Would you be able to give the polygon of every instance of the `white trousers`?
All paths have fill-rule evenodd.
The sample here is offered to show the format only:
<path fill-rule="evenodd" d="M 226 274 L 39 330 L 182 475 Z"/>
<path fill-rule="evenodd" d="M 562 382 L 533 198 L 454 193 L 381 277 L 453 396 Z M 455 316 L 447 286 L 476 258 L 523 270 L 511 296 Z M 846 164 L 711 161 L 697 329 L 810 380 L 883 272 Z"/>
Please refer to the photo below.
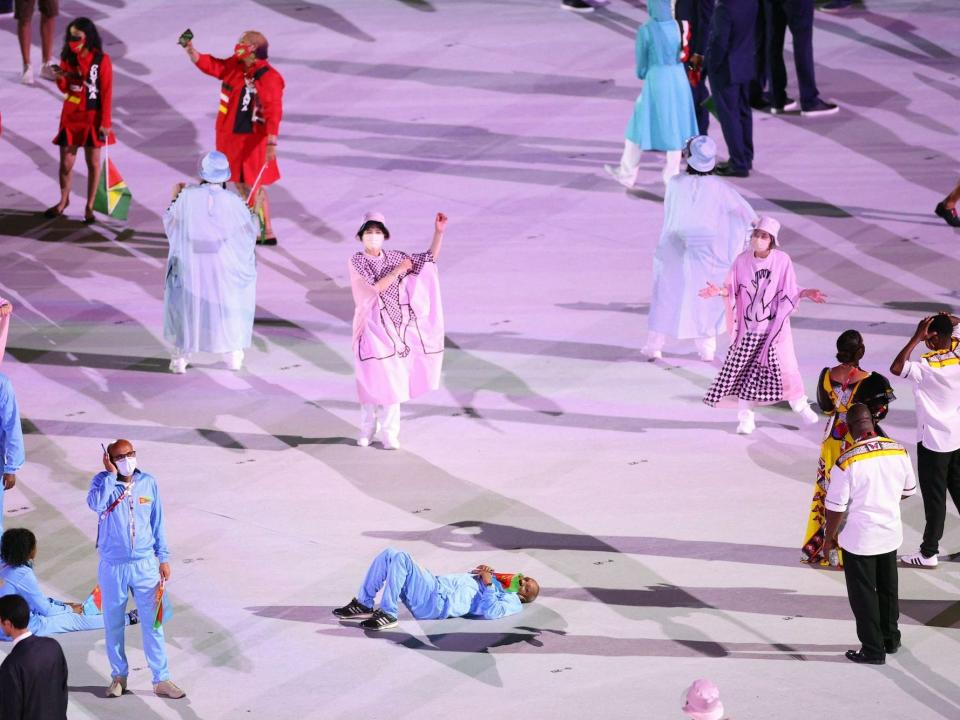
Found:
<path fill-rule="evenodd" d="M 668 338 L 665 334 L 654 331 L 648 331 L 647 337 L 643 347 L 643 351 L 651 353 L 657 351 L 661 351 L 665 345 Z M 695 346 L 701 357 L 715 355 L 717 346 L 717 337 L 715 336 L 702 337 L 694 339 Z"/>
<path fill-rule="evenodd" d="M 621 178 L 631 183 L 636 181 L 643 152 L 639 146 L 626 139 L 618 171 Z M 666 152 L 666 162 L 662 174 L 664 183 L 680 172 L 681 154 L 680 150 Z"/>
<path fill-rule="evenodd" d="M 400 403 L 385 405 L 361 404 L 360 437 L 369 440 L 373 440 L 378 428 L 378 419 L 381 433 L 381 439 L 394 444 L 398 444 L 400 424 Z"/>

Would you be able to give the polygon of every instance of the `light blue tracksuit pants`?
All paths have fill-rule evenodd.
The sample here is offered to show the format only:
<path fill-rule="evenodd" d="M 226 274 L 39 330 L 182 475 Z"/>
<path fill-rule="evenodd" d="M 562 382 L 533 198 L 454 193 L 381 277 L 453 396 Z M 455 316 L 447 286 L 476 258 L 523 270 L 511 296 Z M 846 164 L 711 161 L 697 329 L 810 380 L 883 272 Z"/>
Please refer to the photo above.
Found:
<path fill-rule="evenodd" d="M 155 594 L 160 578 L 157 558 L 151 557 L 140 560 L 120 563 L 111 563 L 101 559 L 98 570 L 98 579 L 101 591 L 107 657 L 110 664 L 112 677 L 127 677 L 129 669 L 124 647 L 124 629 L 128 597 L 131 591 L 139 611 L 144 650 L 155 684 L 170 678 L 165 648 L 163 628 L 153 629 L 153 620 L 155 612 Z"/>
<path fill-rule="evenodd" d="M 372 608 L 377 594 L 383 588 L 380 607 L 383 611 L 395 617 L 398 613 L 398 602 L 402 600 L 416 619 L 436 619 L 442 617 L 442 601 L 437 592 L 437 579 L 433 574 L 416 564 L 408 553 L 388 548 L 375 557 L 369 568 L 365 579 L 357 595 L 358 602 Z"/>

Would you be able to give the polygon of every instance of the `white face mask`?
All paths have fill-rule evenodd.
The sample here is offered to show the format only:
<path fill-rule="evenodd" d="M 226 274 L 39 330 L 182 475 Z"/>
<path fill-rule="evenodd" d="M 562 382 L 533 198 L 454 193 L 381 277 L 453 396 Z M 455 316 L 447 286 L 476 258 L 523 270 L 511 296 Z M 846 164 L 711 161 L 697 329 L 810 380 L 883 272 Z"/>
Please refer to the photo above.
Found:
<path fill-rule="evenodd" d="M 117 461 L 115 464 L 120 475 L 127 477 L 131 477 L 136 467 L 136 460 L 135 456 L 130 458 L 123 458 Z"/>
<path fill-rule="evenodd" d="M 379 233 L 366 232 L 361 238 L 365 248 L 375 254 L 379 254 L 384 241 L 384 235 Z"/>
<path fill-rule="evenodd" d="M 764 253 L 770 249 L 772 240 L 769 237 L 763 236 L 762 237 L 755 234 L 751 236 L 751 247 L 754 252 Z"/>

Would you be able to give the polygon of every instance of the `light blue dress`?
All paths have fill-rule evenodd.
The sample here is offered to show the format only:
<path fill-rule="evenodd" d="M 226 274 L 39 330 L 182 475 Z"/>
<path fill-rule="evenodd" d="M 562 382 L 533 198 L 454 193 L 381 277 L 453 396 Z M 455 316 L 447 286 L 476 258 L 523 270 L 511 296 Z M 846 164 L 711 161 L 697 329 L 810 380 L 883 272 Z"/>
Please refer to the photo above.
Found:
<path fill-rule="evenodd" d="M 650 0 L 648 6 L 652 18 L 638 29 L 636 43 L 637 76 L 645 81 L 625 133 L 626 138 L 644 150 L 673 151 L 682 149 L 687 140 L 699 133 L 691 90 L 683 65 L 680 61 L 681 41 L 679 26 L 672 15 L 670 0 Z"/>

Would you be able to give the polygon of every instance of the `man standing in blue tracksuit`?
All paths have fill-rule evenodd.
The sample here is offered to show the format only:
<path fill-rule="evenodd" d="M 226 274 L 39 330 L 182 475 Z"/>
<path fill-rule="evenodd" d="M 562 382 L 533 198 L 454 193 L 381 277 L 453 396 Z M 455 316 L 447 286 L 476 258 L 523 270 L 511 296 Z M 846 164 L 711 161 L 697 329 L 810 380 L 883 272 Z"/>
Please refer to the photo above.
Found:
<path fill-rule="evenodd" d="M 16 473 L 25 462 L 24 445 L 19 412 L 15 395 L 12 384 L 7 376 L 0 374 L 0 461 L 2 461 L 2 482 L 0 482 L 0 533 L 3 529 L 3 501 L 4 491 L 13 488 L 16 482 Z"/>
<path fill-rule="evenodd" d="M 154 630 L 152 620 L 156 611 L 155 602 L 158 584 L 170 577 L 169 555 L 163 523 L 163 513 L 156 478 L 136 468 L 136 453 L 130 441 L 120 439 L 111 444 L 103 457 L 104 470 L 93 478 L 87 499 L 88 506 L 99 515 L 97 545 L 100 556 L 98 579 L 101 590 L 107 653 L 111 668 L 112 681 L 106 697 L 119 697 L 126 691 L 128 668 L 124 647 L 124 621 L 128 595 L 132 591 L 141 619 L 144 652 L 152 672 L 155 695 L 177 699 L 186 694 L 170 680 L 162 626 Z"/>
<path fill-rule="evenodd" d="M 755 75 L 755 29 L 758 12 L 758 0 L 717 0 L 712 14 L 706 50 L 705 63 L 723 134 L 729 153 L 729 163 L 716 164 L 715 175 L 748 178 L 754 156 L 752 114 L 750 102 L 750 84 Z"/>
<path fill-rule="evenodd" d="M 521 576 L 517 592 L 505 591 L 490 567 L 482 565 L 472 572 L 436 576 L 418 565 L 408 553 L 388 547 L 373 560 L 358 594 L 349 604 L 333 611 L 334 615 L 344 619 L 369 618 L 360 623 L 360 627 L 369 630 L 385 630 L 398 626 L 398 604 L 402 601 L 416 619 L 440 619 L 470 615 L 488 619 L 495 619 L 521 612 L 523 604 L 533 602 L 539 594 L 539 584 L 532 578 Z M 379 609 L 374 609 L 375 596 L 383 588 Z"/>

